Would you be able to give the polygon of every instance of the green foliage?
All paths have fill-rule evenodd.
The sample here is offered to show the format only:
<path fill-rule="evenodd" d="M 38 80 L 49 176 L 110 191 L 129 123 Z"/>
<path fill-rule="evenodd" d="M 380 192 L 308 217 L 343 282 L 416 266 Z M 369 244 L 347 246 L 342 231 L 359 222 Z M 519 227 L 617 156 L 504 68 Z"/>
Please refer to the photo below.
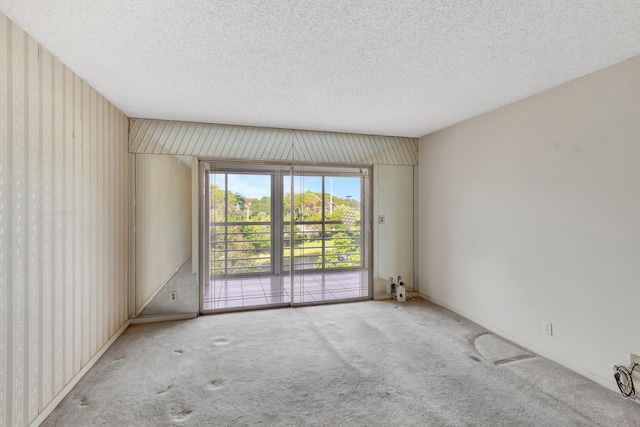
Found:
<path fill-rule="evenodd" d="M 333 233 L 330 240 L 325 240 L 325 247 L 324 268 L 353 267 L 361 266 L 361 256 L 360 235 L 359 230 L 341 231 Z M 322 260 L 314 266 L 317 268 L 322 268 Z"/>
<path fill-rule="evenodd" d="M 212 222 L 229 225 L 211 225 L 211 268 L 221 272 L 230 267 L 229 273 L 270 271 L 271 259 L 271 216 L 272 202 L 271 197 L 249 198 L 239 193 L 229 191 L 225 196 L 225 190 L 216 184 L 212 184 L 210 190 L 210 218 Z M 351 198 L 329 197 L 325 195 L 324 206 L 322 193 L 308 190 L 294 195 L 295 242 L 294 253 L 295 258 L 306 256 L 317 256 L 318 260 L 313 266 L 318 269 L 323 267 L 322 243 L 324 238 L 324 268 L 356 267 L 361 265 L 360 210 L 360 202 Z M 290 193 L 286 193 L 283 198 L 283 212 L 286 234 L 291 216 Z M 290 256 L 290 242 L 285 241 L 285 257 Z M 265 224 L 255 225 L 241 224 L 249 222 L 261 222 Z M 323 213 L 324 215 L 324 236 L 323 233 Z"/>
<path fill-rule="evenodd" d="M 271 198 L 267 196 L 264 196 L 260 199 L 251 199 L 251 211 L 252 213 L 251 218 L 254 218 L 259 221 L 270 221 L 271 217 Z"/>

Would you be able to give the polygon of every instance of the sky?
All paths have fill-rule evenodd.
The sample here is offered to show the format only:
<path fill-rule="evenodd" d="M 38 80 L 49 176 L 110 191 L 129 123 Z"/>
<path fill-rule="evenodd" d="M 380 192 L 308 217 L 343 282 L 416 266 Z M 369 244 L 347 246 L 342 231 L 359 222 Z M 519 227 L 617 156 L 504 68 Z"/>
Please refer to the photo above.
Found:
<path fill-rule="evenodd" d="M 261 198 L 265 196 L 270 196 L 270 185 L 271 175 L 239 174 L 229 174 L 229 187 L 230 191 L 236 192 L 250 198 Z M 337 197 L 345 198 L 349 196 L 355 200 L 360 200 L 360 177 L 336 177 L 327 176 L 325 190 L 328 195 L 333 188 L 333 195 Z M 295 187 L 294 189 L 296 193 L 309 190 L 317 192 L 321 192 L 321 177 L 315 176 L 296 176 L 294 180 Z M 284 176 L 284 193 L 288 192 L 290 185 L 290 177 Z M 219 180 L 211 182 L 224 187 L 223 175 L 213 175 Z"/>

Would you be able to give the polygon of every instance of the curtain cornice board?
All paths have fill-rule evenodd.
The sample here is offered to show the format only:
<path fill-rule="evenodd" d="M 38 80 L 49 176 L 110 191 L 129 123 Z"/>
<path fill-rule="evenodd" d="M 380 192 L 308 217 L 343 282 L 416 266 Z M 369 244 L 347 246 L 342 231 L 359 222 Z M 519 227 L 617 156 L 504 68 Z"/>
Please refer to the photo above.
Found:
<path fill-rule="evenodd" d="M 418 140 L 413 138 L 296 130 L 201 123 L 145 119 L 130 119 L 129 152 L 143 154 L 162 154 L 185 155 L 213 158 L 291 161 L 322 163 L 370 164 L 399 165 L 417 165 L 418 151 Z"/>

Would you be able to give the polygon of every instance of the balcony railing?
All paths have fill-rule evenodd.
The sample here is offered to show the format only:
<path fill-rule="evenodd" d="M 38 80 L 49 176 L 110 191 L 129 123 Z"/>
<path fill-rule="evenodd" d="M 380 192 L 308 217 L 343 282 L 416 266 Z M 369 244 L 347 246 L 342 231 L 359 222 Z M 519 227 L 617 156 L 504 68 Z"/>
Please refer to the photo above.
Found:
<path fill-rule="evenodd" d="M 295 227 L 293 251 L 291 247 L 290 224 L 283 224 L 283 249 L 282 258 L 284 271 L 290 271 L 292 251 L 295 270 L 324 270 L 362 267 L 362 239 L 360 224 L 348 226 L 340 221 L 296 223 Z M 268 273 L 273 271 L 272 236 L 272 227 L 270 223 L 258 222 L 243 222 L 239 223 L 210 223 L 210 267 L 212 275 L 226 275 Z"/>

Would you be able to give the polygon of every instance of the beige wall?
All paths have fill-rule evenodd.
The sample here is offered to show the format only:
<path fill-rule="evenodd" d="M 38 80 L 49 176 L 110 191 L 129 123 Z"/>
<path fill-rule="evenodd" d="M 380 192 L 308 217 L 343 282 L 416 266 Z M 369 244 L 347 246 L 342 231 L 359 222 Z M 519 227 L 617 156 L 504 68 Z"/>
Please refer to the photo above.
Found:
<path fill-rule="evenodd" d="M 629 352 L 640 353 L 640 341 L 637 332 L 640 292 L 640 57 L 635 58 L 428 136 L 419 141 L 420 265 L 420 286 L 422 293 L 502 334 L 613 388 L 612 364 L 629 363 Z M 543 335 L 543 321 L 553 322 L 554 337 Z"/>
<path fill-rule="evenodd" d="M 374 247 L 373 252 L 374 296 L 379 297 L 386 294 L 386 287 L 389 277 L 394 277 L 397 284 L 397 275 L 402 276 L 402 280 L 409 287 L 415 288 L 413 258 L 414 244 L 414 166 L 374 165 L 373 201 L 374 205 L 372 220 L 374 236 L 373 243 Z M 384 225 L 379 223 L 379 215 L 384 215 L 385 219 Z"/>
<path fill-rule="evenodd" d="M 151 155 L 137 154 L 136 159 L 136 281 L 136 314 L 138 314 L 180 267 L 191 254 L 192 232 L 191 189 L 191 168 L 173 155 Z"/>
<path fill-rule="evenodd" d="M 125 116 L 4 16 L 0 14 L 0 176 L 0 425 L 27 425 L 48 409 L 68 384 L 78 377 L 78 373 L 92 363 L 103 348 L 128 322 L 127 303 L 128 235 L 128 190 L 127 145 L 128 121 Z"/>

